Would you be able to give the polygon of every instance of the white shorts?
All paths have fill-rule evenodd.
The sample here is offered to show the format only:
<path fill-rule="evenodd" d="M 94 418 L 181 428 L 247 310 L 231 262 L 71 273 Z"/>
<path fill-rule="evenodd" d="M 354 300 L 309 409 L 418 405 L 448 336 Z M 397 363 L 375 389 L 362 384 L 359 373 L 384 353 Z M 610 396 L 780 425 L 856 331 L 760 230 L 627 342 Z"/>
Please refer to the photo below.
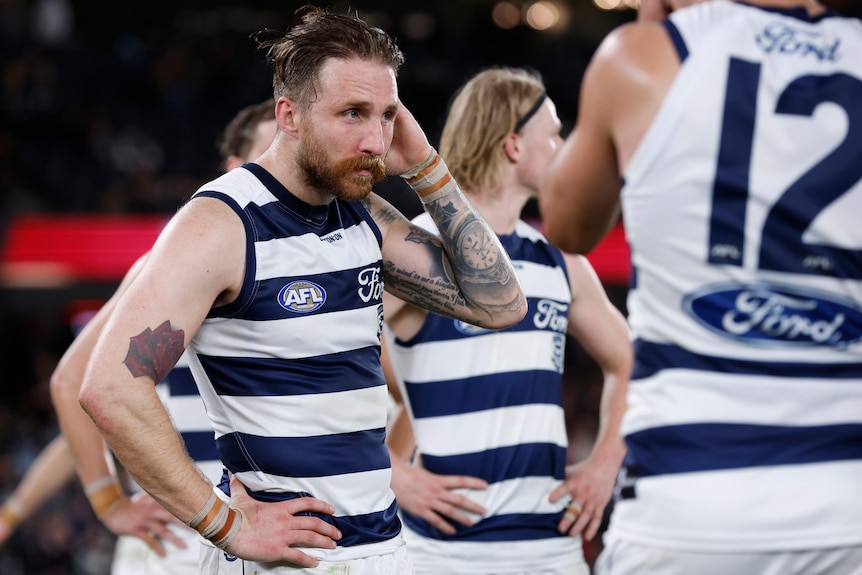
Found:
<path fill-rule="evenodd" d="M 740 574 L 775 575 L 862 575 L 862 547 L 845 547 L 798 551 L 716 553 L 681 551 L 655 548 L 617 539 L 611 539 L 597 558 L 595 575 L 717 575 Z"/>
<path fill-rule="evenodd" d="M 172 530 L 185 542 L 187 547 L 183 549 L 177 547 L 170 543 L 164 543 L 167 553 L 167 557 L 161 558 L 140 538 L 132 536 L 119 536 L 115 545 L 111 569 L 111 575 L 200 575 L 200 537 L 196 531 L 177 527 Z"/>
<path fill-rule="evenodd" d="M 293 567 L 248 561 L 231 556 L 219 549 L 209 545 L 201 545 L 201 575 L 242 575 L 250 573 L 257 575 L 333 575 L 338 574 L 363 575 L 413 575 L 414 571 L 407 555 L 406 547 L 402 545 L 391 553 L 343 561 L 320 561 L 316 568 Z"/>

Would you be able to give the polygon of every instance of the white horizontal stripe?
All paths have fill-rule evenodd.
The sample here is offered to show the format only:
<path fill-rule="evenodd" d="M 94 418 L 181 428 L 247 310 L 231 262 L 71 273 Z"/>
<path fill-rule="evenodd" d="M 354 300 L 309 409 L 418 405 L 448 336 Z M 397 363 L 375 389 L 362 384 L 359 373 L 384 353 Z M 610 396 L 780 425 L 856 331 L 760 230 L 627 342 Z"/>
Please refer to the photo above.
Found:
<path fill-rule="evenodd" d="M 862 422 L 862 406 L 858 385 L 846 380 L 816 380 L 716 373 L 693 372 L 688 369 L 664 370 L 651 378 L 638 381 L 630 386 L 627 411 L 624 418 L 623 433 L 630 433 L 647 428 L 669 425 L 707 422 L 794 426 L 807 426 Z"/>
<path fill-rule="evenodd" d="M 255 321 L 231 319 L 216 329 L 206 329 L 207 325 L 226 321 L 222 319 L 206 319 L 202 329 L 197 332 L 193 341 L 194 348 L 200 354 L 213 356 L 299 359 L 313 356 L 350 351 L 380 344 L 377 336 L 378 324 L 378 313 L 376 304 L 365 308 L 309 316 L 291 317 L 283 320 Z"/>
<path fill-rule="evenodd" d="M 172 396 L 165 398 L 165 404 L 177 429 L 182 432 L 195 431 L 212 431 L 212 427 L 204 405 L 203 401 L 199 395 L 191 396 Z"/>
<path fill-rule="evenodd" d="M 369 229 L 365 221 L 358 225 L 339 230 L 342 238 L 331 243 L 325 242 L 316 234 L 308 233 L 301 235 L 256 242 L 255 247 L 257 261 L 256 280 L 262 280 L 278 277 L 283 277 L 292 270 L 301 269 L 304 275 L 320 274 L 374 264 L 380 260 L 381 252 L 375 236 Z M 320 257 L 321 250 L 325 250 L 326 258 Z"/>
<path fill-rule="evenodd" d="M 567 302 L 571 299 L 563 294 L 569 294 L 570 287 L 561 267 L 551 267 L 524 260 L 512 260 L 516 267 L 523 291 L 527 298 L 549 298 L 557 300 L 562 299 Z"/>
<path fill-rule="evenodd" d="M 221 396 L 221 401 L 229 412 L 236 431 L 264 437 L 301 437 L 327 435 L 383 428 L 386 424 L 387 388 L 382 386 L 334 393 L 324 393 L 293 396 Z"/>
<path fill-rule="evenodd" d="M 408 348 L 398 345 L 390 345 L 390 352 L 397 365 L 399 376 L 412 383 L 453 380 L 497 373 L 525 371 L 540 369 L 556 372 L 554 338 L 560 335 L 555 332 L 544 330 L 524 332 L 500 332 L 475 336 L 468 340 L 459 339 L 418 344 Z M 495 358 L 495 362 L 488 362 L 489 357 Z"/>
<path fill-rule="evenodd" d="M 637 498 L 617 501 L 611 521 L 611 531 L 641 543 L 680 549 L 727 551 L 806 549 L 862 543 L 862 498 L 858 497 L 862 465 L 861 461 L 847 461 L 666 475 L 641 479 L 636 482 Z"/>
<path fill-rule="evenodd" d="M 424 454 L 434 456 L 446 456 L 473 453 L 495 448 L 513 446 L 525 443 L 550 442 L 565 448 L 568 440 L 561 406 L 543 404 L 537 405 L 516 406 L 456 415 L 417 419 L 414 423 L 418 445 Z"/>
<path fill-rule="evenodd" d="M 549 502 L 549 495 L 561 482 L 551 477 L 526 477 L 507 480 L 491 484 L 485 490 L 460 489 L 454 489 L 453 492 L 462 495 L 484 507 L 488 513 L 484 516 L 466 512 L 475 522 L 483 517 L 511 514 L 530 514 L 535 513 L 544 514 L 553 513 L 563 510 L 568 503 L 568 499 L 564 498 L 555 503 Z"/>
<path fill-rule="evenodd" d="M 523 575 L 549 572 L 577 574 L 588 573 L 589 569 L 584 560 L 580 537 L 556 537 L 548 539 L 523 541 L 491 541 L 483 542 L 443 541 L 423 537 L 413 531 L 405 524 L 402 531 L 414 568 L 424 573 L 508 573 Z"/>
<path fill-rule="evenodd" d="M 346 516 L 364 514 L 386 510 L 396 498 L 389 487 L 391 478 L 391 469 L 385 469 L 331 476 L 308 478 L 293 478 L 250 471 L 236 474 L 241 482 L 253 491 L 262 491 L 274 493 L 293 492 L 303 492 L 310 493 L 316 498 L 331 504 L 336 507 L 334 516 Z"/>

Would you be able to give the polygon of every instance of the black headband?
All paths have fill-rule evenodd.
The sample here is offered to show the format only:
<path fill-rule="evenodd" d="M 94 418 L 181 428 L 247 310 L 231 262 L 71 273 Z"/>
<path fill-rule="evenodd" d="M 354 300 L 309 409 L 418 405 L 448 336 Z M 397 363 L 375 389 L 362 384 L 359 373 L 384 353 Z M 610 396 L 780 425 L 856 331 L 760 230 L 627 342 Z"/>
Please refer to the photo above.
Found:
<path fill-rule="evenodd" d="M 518 133 L 524 126 L 535 114 L 539 109 L 543 103 L 547 96 L 547 93 L 543 92 L 529 110 L 525 114 L 525 115 L 516 122 L 513 132 Z"/>

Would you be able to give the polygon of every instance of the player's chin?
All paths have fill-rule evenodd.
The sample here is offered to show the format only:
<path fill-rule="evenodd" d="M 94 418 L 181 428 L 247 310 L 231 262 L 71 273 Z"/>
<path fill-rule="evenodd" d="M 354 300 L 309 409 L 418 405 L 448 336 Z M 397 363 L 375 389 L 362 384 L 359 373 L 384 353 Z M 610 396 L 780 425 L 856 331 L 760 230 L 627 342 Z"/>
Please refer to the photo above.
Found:
<path fill-rule="evenodd" d="M 376 180 L 370 175 L 354 174 L 345 179 L 338 195 L 339 199 L 350 201 L 357 201 L 364 200 L 370 193 Z"/>

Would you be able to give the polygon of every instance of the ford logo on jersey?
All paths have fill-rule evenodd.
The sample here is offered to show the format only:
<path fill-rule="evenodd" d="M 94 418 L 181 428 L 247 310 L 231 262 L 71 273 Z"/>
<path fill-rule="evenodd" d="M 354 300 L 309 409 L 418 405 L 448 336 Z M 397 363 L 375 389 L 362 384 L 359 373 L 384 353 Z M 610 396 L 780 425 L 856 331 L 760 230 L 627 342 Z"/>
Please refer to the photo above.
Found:
<path fill-rule="evenodd" d="M 326 297 L 326 292 L 322 287 L 315 283 L 305 280 L 297 280 L 283 287 L 278 295 L 278 303 L 286 310 L 299 313 L 307 313 L 312 312 L 318 309 L 325 303 Z"/>
<path fill-rule="evenodd" d="M 755 344 L 771 346 L 822 346 L 843 347 L 862 339 L 862 311 L 852 302 L 831 294 L 812 289 L 766 284 L 744 284 L 730 283 L 710 286 L 688 296 L 683 300 L 683 309 L 701 324 L 722 336 Z"/>

